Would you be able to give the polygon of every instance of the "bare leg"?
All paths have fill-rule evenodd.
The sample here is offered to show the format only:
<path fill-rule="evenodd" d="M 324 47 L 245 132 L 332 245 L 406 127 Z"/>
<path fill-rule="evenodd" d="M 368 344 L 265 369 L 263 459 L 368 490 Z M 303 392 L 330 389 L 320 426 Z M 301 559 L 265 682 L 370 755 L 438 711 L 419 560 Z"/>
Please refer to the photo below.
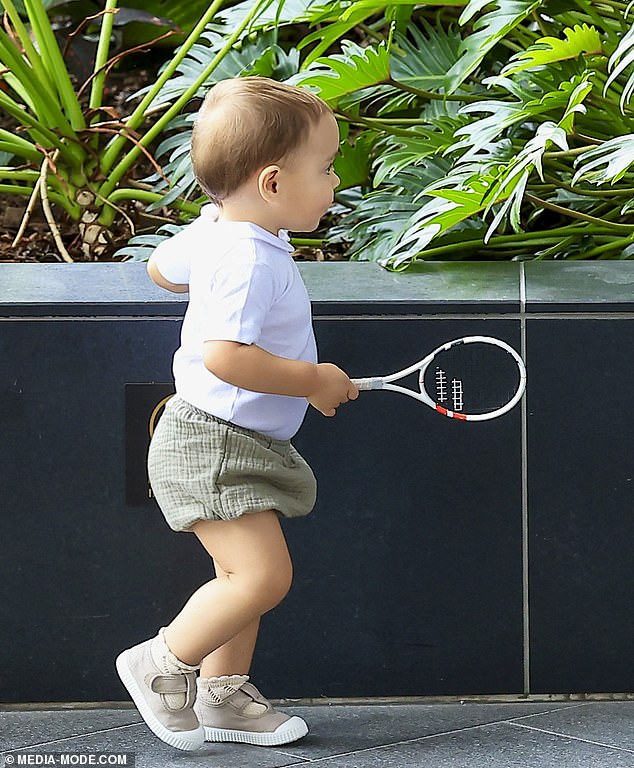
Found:
<path fill-rule="evenodd" d="M 165 630 L 165 639 L 170 650 L 184 663 L 195 665 L 235 638 L 235 645 L 228 645 L 224 660 L 222 652 L 212 664 L 222 666 L 224 674 L 240 673 L 239 669 L 226 669 L 225 663 L 241 662 L 242 668 L 252 654 L 260 616 L 278 604 L 288 592 L 292 579 L 292 563 L 276 511 L 248 514 L 231 521 L 201 521 L 191 528 L 219 568 L 219 575 L 199 588 Z"/>
<path fill-rule="evenodd" d="M 249 673 L 258 633 L 260 621 L 259 616 L 257 619 L 223 645 L 204 658 L 201 667 L 200 674 L 201 678 L 208 678 L 234 674 L 245 675 Z M 216 576 L 227 576 L 218 563 L 214 562 Z"/>

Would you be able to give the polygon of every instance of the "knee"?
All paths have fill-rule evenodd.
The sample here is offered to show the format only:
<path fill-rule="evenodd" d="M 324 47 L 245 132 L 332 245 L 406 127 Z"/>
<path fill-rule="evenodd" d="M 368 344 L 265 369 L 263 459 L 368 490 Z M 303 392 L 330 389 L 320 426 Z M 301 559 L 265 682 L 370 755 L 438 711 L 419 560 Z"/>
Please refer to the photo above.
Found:
<path fill-rule="evenodd" d="M 252 582 L 253 596 L 258 605 L 260 613 L 265 613 L 279 604 L 286 596 L 291 588 L 293 576 L 292 564 L 289 558 L 288 562 L 278 563 L 274 567 L 262 570 L 257 574 L 253 574 L 254 578 Z"/>

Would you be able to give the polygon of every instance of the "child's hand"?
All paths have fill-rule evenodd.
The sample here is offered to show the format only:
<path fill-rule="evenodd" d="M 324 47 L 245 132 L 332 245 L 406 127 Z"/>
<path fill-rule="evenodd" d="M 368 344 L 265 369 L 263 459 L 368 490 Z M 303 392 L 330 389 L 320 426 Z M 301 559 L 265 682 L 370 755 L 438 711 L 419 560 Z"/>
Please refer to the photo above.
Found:
<path fill-rule="evenodd" d="M 334 416 L 339 405 L 350 400 L 355 400 L 359 394 L 359 390 L 346 373 L 335 365 L 330 363 L 321 363 L 317 365 L 318 383 L 314 393 L 307 397 L 308 402 L 325 416 Z"/>

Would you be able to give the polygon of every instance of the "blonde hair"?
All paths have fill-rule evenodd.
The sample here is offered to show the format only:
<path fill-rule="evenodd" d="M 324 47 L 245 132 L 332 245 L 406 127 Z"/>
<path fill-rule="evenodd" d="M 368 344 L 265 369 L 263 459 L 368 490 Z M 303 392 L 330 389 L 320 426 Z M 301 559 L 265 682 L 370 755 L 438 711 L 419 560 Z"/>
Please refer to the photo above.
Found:
<path fill-rule="evenodd" d="M 262 77 L 239 77 L 218 82 L 208 93 L 199 111 L 193 130 L 191 156 L 194 173 L 200 185 L 213 202 L 220 203 L 241 186 L 258 170 L 281 160 L 307 140 L 310 130 L 325 115 L 333 113 L 326 103 L 309 91 Z"/>

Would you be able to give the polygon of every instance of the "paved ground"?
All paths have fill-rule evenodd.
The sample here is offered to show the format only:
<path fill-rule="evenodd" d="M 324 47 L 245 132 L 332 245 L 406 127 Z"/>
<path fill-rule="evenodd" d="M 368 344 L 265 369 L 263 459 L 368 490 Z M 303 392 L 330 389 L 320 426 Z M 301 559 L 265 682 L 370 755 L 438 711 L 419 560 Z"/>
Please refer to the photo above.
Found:
<path fill-rule="evenodd" d="M 319 768 L 563 768 L 634 768 L 634 701 L 588 701 L 567 703 L 446 703 L 342 704 L 284 707 L 307 720 L 312 731 L 303 740 L 287 747 L 265 748 L 211 743 L 198 753 L 179 753 L 153 737 L 133 709 L 111 708 L 53 711 L 0 711 L 0 753 L 6 765 L 52 765 L 34 757 L 20 760 L 11 750 L 23 750 L 33 756 L 49 753 L 70 753 L 87 754 L 102 751 L 135 753 L 135 768 L 276 768 L 313 765 Z"/>

